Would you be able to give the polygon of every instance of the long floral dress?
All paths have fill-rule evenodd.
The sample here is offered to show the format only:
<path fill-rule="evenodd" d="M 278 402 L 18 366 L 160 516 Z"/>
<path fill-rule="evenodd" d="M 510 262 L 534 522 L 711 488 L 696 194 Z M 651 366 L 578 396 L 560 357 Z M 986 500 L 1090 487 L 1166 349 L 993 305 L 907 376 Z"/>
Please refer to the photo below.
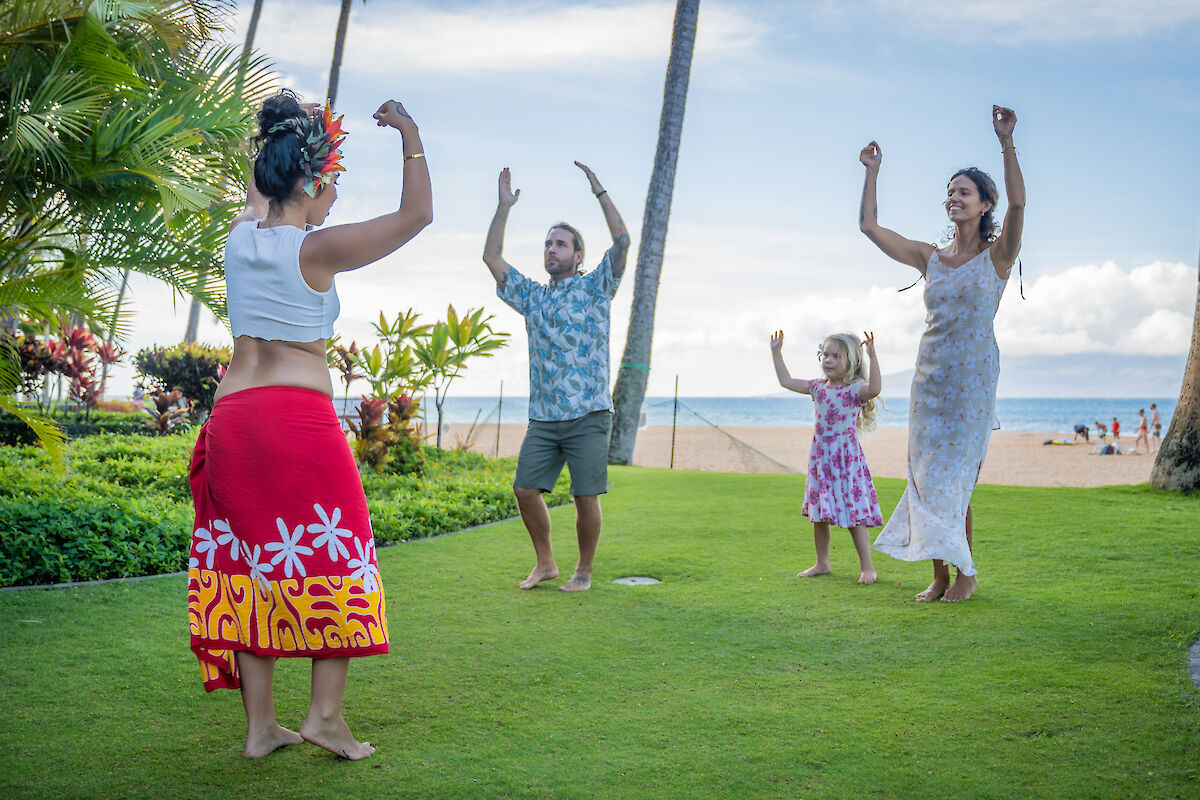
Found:
<path fill-rule="evenodd" d="M 862 403 L 858 391 L 864 384 L 858 380 L 847 386 L 831 385 L 825 380 L 810 380 L 808 388 L 815 407 L 815 424 L 810 456 L 805 498 L 802 513 L 814 522 L 825 522 L 847 528 L 858 526 L 876 527 L 883 523 L 873 483 L 862 448 L 857 436 L 856 427 Z"/>
<path fill-rule="evenodd" d="M 955 565 L 965 575 L 977 574 L 965 533 L 965 515 L 984 460 L 995 421 L 996 386 L 999 374 L 999 355 L 992 324 L 1007 282 L 997 276 L 988 249 L 957 268 L 945 267 L 935 249 L 927 267 L 924 295 L 927 328 L 920 342 L 910 397 L 907 487 L 889 521 L 874 543 L 875 549 L 899 559 L 909 561 L 939 559 Z"/>

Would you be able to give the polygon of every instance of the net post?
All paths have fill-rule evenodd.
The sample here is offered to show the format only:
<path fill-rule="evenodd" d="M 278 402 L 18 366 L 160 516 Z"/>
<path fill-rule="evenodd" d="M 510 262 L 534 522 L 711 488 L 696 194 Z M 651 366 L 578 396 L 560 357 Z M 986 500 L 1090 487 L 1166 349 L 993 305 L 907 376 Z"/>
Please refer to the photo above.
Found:
<path fill-rule="evenodd" d="M 495 455 L 498 458 L 500 454 L 500 445 L 501 429 L 502 415 L 503 393 L 503 382 L 501 379 L 500 383 L 498 407 L 497 429 Z"/>
<path fill-rule="evenodd" d="M 678 387 L 679 377 L 677 374 L 675 378 L 674 403 L 673 407 L 672 430 L 670 461 L 669 469 L 673 469 L 676 437 L 676 426 L 678 406 Z"/>

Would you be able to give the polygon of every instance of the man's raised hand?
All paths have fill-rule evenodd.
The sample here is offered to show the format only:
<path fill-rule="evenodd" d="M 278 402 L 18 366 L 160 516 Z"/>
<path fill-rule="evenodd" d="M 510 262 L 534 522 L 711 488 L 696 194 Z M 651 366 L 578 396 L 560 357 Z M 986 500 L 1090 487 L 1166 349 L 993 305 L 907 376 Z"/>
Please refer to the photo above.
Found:
<path fill-rule="evenodd" d="M 519 198 L 520 190 L 518 189 L 514 192 L 511 188 L 511 175 L 509 167 L 506 167 L 501 170 L 498 181 L 499 203 L 500 207 L 509 207 L 516 203 Z"/>
<path fill-rule="evenodd" d="M 584 172 L 590 183 L 590 189 L 595 196 L 604 190 L 593 171 L 587 166 L 578 161 L 574 161 L 574 164 Z"/>

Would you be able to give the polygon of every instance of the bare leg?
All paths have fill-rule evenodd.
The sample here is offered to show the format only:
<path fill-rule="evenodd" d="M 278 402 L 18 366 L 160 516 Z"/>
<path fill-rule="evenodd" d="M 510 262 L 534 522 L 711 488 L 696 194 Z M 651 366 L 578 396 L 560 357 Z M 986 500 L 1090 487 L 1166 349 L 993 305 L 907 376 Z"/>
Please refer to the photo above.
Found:
<path fill-rule="evenodd" d="M 860 577 L 857 583 L 865 585 L 875 583 L 878 577 L 871 560 L 869 534 L 866 526 L 859 525 L 849 529 L 860 561 Z"/>
<path fill-rule="evenodd" d="M 798 573 L 796 577 L 810 577 L 830 573 L 831 569 L 829 555 L 831 533 L 829 523 L 813 521 L 813 535 L 816 558 L 814 565 Z"/>
<path fill-rule="evenodd" d="M 555 578 L 559 573 L 552 553 L 550 532 L 551 524 L 549 513 L 540 490 L 535 488 L 514 488 L 521 516 L 535 548 L 536 560 L 535 566 L 527 578 L 518 585 L 523 589 L 531 589 L 542 581 Z"/>
<path fill-rule="evenodd" d="M 602 516 L 599 495 L 588 495 L 574 497 L 576 509 L 576 527 L 579 550 L 579 559 L 572 578 L 558 588 L 563 591 L 580 591 L 589 589 L 595 554 L 601 532 Z"/>
<path fill-rule="evenodd" d="M 934 577 L 932 583 L 923 591 L 914 596 L 918 602 L 929 602 L 937 600 L 944 594 L 950 584 L 949 565 L 940 559 L 932 559 Z"/>
<path fill-rule="evenodd" d="M 284 746 L 301 743 L 303 739 L 295 732 L 277 725 L 273 700 L 273 677 L 276 658 L 272 657 L 261 657 L 239 650 L 235 655 L 240 677 L 242 699 L 247 718 L 247 736 L 243 754 L 247 758 L 262 757 Z"/>
<path fill-rule="evenodd" d="M 943 602 L 955 602 L 967 600 L 971 597 L 978 584 L 977 576 L 967 576 L 958 571 L 953 585 L 946 590 L 942 598 Z M 971 508 L 968 504 L 965 523 L 965 532 L 969 550 L 973 551 L 973 520 Z"/>
<path fill-rule="evenodd" d="M 376 749 L 368 743 L 356 741 L 342 717 L 342 705 L 349 661 L 347 657 L 335 658 L 313 659 L 312 665 L 311 698 L 309 712 L 300 729 L 300 734 L 304 740 L 349 760 L 361 760 L 371 755 Z"/>

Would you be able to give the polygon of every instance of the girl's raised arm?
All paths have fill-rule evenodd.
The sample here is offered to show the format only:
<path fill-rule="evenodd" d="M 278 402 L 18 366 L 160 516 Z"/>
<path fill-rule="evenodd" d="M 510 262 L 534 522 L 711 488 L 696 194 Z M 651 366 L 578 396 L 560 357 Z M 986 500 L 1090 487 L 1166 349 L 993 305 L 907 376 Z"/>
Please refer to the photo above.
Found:
<path fill-rule="evenodd" d="M 859 389 L 859 401 L 866 402 L 878 396 L 882 389 L 881 373 L 875 350 L 873 332 L 863 332 L 863 343 L 870 360 L 868 379 L 868 383 Z"/>
<path fill-rule="evenodd" d="M 882 157 L 880 145 L 872 140 L 860 152 L 860 161 L 866 168 L 860 211 L 860 230 L 881 250 L 890 258 L 918 269 L 923 276 L 934 248 L 929 244 L 908 239 L 878 224 L 877 179 Z"/>
<path fill-rule="evenodd" d="M 403 178 L 400 208 L 394 212 L 363 222 L 336 226 L 314 232 L 305 239 L 300 256 L 306 266 L 338 272 L 357 269 L 389 255 L 411 239 L 432 221 L 432 193 L 429 174 L 417 126 L 399 102 L 389 100 L 373 115 L 379 126 L 393 127 L 401 133 L 403 142 L 402 172 Z"/>
<path fill-rule="evenodd" d="M 1020 251 L 1026 195 L 1024 183 L 1013 141 L 1016 118 L 1014 110 L 993 105 L 993 124 L 1002 148 L 1007 208 L 1001 233 L 991 248 L 993 266 L 1000 279 L 1006 279 Z"/>
<path fill-rule="evenodd" d="M 783 360 L 782 353 L 782 347 L 784 335 L 782 331 L 776 331 L 772 336 L 770 342 L 774 364 L 778 380 L 781 386 L 792 391 L 809 395 L 809 381 L 792 378 Z"/>

